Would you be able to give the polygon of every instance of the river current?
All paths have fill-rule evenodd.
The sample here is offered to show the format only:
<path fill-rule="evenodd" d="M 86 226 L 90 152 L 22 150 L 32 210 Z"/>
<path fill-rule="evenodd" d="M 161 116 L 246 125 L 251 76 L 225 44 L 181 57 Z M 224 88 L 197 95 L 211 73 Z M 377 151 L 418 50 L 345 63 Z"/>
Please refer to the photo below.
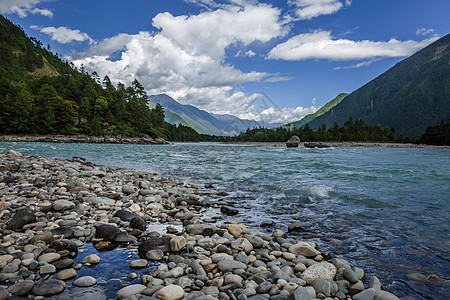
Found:
<path fill-rule="evenodd" d="M 292 237 L 318 243 L 321 250 L 338 254 L 356 266 L 363 268 L 369 275 L 376 275 L 381 279 L 384 289 L 406 299 L 445 299 L 449 297 L 450 275 L 450 149 L 416 149 L 348 147 L 321 149 L 291 148 L 269 146 L 255 147 L 208 143 L 183 143 L 168 145 L 59 144 L 55 143 L 16 143 L 0 142 L 0 151 L 16 150 L 25 154 L 64 158 L 83 157 L 96 164 L 151 171 L 200 185 L 212 184 L 216 190 L 229 192 L 226 199 L 235 202 L 240 211 L 239 215 L 231 218 L 258 229 L 263 220 L 274 220 L 276 228 L 285 230 L 292 221 L 302 222 L 307 231 Z"/>

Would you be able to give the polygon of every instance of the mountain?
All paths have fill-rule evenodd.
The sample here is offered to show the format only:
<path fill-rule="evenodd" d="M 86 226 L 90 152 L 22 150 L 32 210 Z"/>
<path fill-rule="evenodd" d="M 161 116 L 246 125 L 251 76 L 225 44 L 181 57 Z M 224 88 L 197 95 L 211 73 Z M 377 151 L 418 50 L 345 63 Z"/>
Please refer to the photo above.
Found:
<path fill-rule="evenodd" d="M 244 120 L 234 116 L 228 115 L 222 115 L 212 114 L 197 108 L 191 105 L 182 105 L 172 98 L 165 94 L 149 96 L 149 100 L 153 103 L 157 103 L 165 108 L 166 122 L 173 124 L 180 124 L 191 127 L 199 133 L 221 136 L 226 135 L 235 135 L 249 128 L 260 127 L 259 123 L 249 120 Z"/>
<path fill-rule="evenodd" d="M 291 123 L 292 126 L 297 129 L 302 127 L 316 118 L 324 114 L 333 108 L 341 102 L 348 94 L 346 93 L 342 93 L 338 95 L 334 98 L 334 99 L 330 101 L 322 107 L 316 112 L 312 114 L 309 114 L 302 118 L 301 120 Z"/>
<path fill-rule="evenodd" d="M 396 134 L 408 137 L 417 137 L 424 133 L 427 127 L 439 124 L 442 120 L 447 121 L 450 117 L 450 33 L 443 37 L 398 64 L 346 97 L 336 106 L 324 114 L 314 119 L 307 124 L 313 129 L 317 129 L 323 122 L 329 127 L 336 123 L 341 126 L 348 120 L 350 116 L 354 119 L 363 119 L 367 124 L 388 126 L 395 129 Z"/>

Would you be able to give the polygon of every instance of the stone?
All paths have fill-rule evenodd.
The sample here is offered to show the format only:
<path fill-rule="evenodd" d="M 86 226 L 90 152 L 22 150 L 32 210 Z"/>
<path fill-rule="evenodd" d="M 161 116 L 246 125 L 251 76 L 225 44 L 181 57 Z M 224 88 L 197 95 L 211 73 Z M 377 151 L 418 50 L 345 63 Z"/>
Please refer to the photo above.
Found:
<path fill-rule="evenodd" d="M 230 234 L 234 236 L 234 235 L 239 234 L 244 234 L 248 231 L 247 230 L 246 226 L 241 224 L 235 223 L 230 223 L 225 226 L 227 230 L 228 230 Z"/>
<path fill-rule="evenodd" d="M 139 259 L 137 260 L 131 261 L 129 265 L 131 269 L 132 268 L 144 268 L 148 266 L 148 264 L 147 260 L 143 259 Z"/>
<path fill-rule="evenodd" d="M 146 253 L 150 250 L 160 249 L 164 252 L 166 252 L 170 251 L 170 242 L 171 238 L 169 237 L 154 237 L 143 241 L 138 247 L 138 251 L 142 253 Z"/>
<path fill-rule="evenodd" d="M 136 214 L 131 212 L 132 211 L 124 210 L 118 210 L 113 216 L 113 217 L 117 217 L 121 219 L 123 221 L 131 221 L 133 218 L 138 217 L 140 217 Z"/>
<path fill-rule="evenodd" d="M 92 203 L 97 206 L 104 205 L 109 206 L 113 206 L 115 205 L 115 201 L 113 199 L 105 197 L 95 197 L 93 198 L 92 199 Z"/>
<path fill-rule="evenodd" d="M 164 254 L 162 250 L 158 249 L 153 249 L 155 250 L 151 250 L 147 251 L 146 256 L 147 259 L 157 261 L 161 260 L 164 256 Z"/>
<path fill-rule="evenodd" d="M 381 290 L 381 283 L 379 279 L 375 276 L 372 276 L 369 282 L 369 287 L 374 289 L 377 290 Z"/>
<path fill-rule="evenodd" d="M 75 205 L 73 202 L 66 200 L 58 200 L 53 203 L 53 209 L 56 211 L 61 211 L 65 210 L 72 209 L 76 206 Z"/>
<path fill-rule="evenodd" d="M 60 259 L 61 257 L 61 255 L 57 253 L 45 253 L 38 257 L 38 261 L 42 261 L 44 262 L 51 263 L 56 261 Z"/>
<path fill-rule="evenodd" d="M 163 278 L 177 278 L 183 275 L 184 271 L 183 268 L 179 267 L 176 267 L 170 270 L 171 271 L 166 272 L 163 274 Z"/>
<path fill-rule="evenodd" d="M 19 266 L 14 262 L 9 262 L 2 270 L 3 273 L 14 273 L 18 271 L 19 270 Z"/>
<path fill-rule="evenodd" d="M 301 279 L 305 280 L 309 285 L 313 280 L 323 278 L 333 279 L 335 276 L 337 271 L 335 266 L 332 264 L 324 261 L 316 264 L 314 264 L 309 267 L 302 273 L 301 278 Z"/>
<path fill-rule="evenodd" d="M 299 137 L 294 135 L 295 136 L 292 136 L 287 142 L 286 140 L 286 145 L 289 149 L 290 148 L 298 147 L 300 143 L 300 141 Z"/>
<path fill-rule="evenodd" d="M 350 267 L 346 267 L 343 272 L 343 275 L 345 279 L 347 279 L 350 283 L 354 283 L 358 282 L 359 279 L 357 275 Z"/>
<path fill-rule="evenodd" d="M 96 228 L 96 232 L 95 234 L 96 238 L 101 238 L 107 241 L 114 241 L 115 238 L 120 231 L 119 228 L 113 225 L 109 225 L 105 224 L 97 227 Z"/>
<path fill-rule="evenodd" d="M 18 296 L 25 296 L 30 293 L 33 288 L 34 284 L 35 283 L 31 280 L 24 280 L 16 283 L 10 287 L 9 288 L 8 290 L 9 292 Z"/>
<path fill-rule="evenodd" d="M 94 278 L 90 276 L 84 276 L 79 278 L 74 281 L 73 281 L 72 285 L 79 287 L 90 287 L 95 285 L 96 283 L 97 285 L 97 280 Z"/>
<path fill-rule="evenodd" d="M 186 227 L 186 231 L 188 234 L 197 235 L 210 236 L 214 234 L 215 230 L 214 226 L 213 226 L 209 224 L 191 224 Z"/>
<path fill-rule="evenodd" d="M 8 155 L 20 157 L 23 155 L 21 153 L 11 149 L 7 152 Z"/>
<path fill-rule="evenodd" d="M 338 292 L 338 287 L 336 283 L 332 280 L 327 278 L 319 278 L 321 279 L 316 279 L 311 282 L 311 286 L 315 289 L 316 293 L 321 293 L 327 296 L 331 296 Z"/>
<path fill-rule="evenodd" d="M 65 250 L 70 251 L 70 252 L 75 254 L 75 257 L 78 252 L 78 244 L 73 241 L 65 239 L 61 239 L 63 240 L 57 240 L 53 241 L 50 245 L 50 247 L 58 251 L 62 251 Z"/>
<path fill-rule="evenodd" d="M 66 284 L 63 281 L 55 279 L 48 279 L 36 284 L 35 284 L 32 290 L 33 294 L 40 296 L 48 297 L 62 293 L 66 288 Z"/>
<path fill-rule="evenodd" d="M 184 237 L 180 236 L 176 236 L 176 237 L 171 238 L 170 243 L 170 247 L 171 251 L 176 252 L 178 252 L 184 249 L 186 245 L 186 240 Z"/>
<path fill-rule="evenodd" d="M 214 248 L 217 244 L 216 240 L 212 238 L 208 237 L 204 237 L 206 238 L 201 238 L 201 239 L 197 241 L 197 246 L 201 247 L 207 250 Z"/>
<path fill-rule="evenodd" d="M 39 270 L 39 273 L 41 276 L 42 277 L 49 274 L 53 274 L 56 273 L 56 269 L 54 265 L 49 264 L 45 264 L 47 265 L 43 265 Z"/>
<path fill-rule="evenodd" d="M 7 289 L 0 287 L 0 300 L 8 300 L 10 298 L 10 294 Z"/>
<path fill-rule="evenodd" d="M 237 269 L 247 269 L 247 267 L 244 263 L 230 259 L 224 259 L 220 261 L 219 261 L 217 265 L 219 271 L 224 272 L 232 272 Z"/>
<path fill-rule="evenodd" d="M 53 264 L 58 270 L 65 269 L 71 267 L 74 263 L 73 259 L 67 258 L 66 259 L 62 259 L 54 262 Z"/>
<path fill-rule="evenodd" d="M 362 281 L 358 280 L 357 282 L 353 284 L 348 288 L 349 294 L 353 295 L 365 290 L 365 289 L 364 285 Z"/>
<path fill-rule="evenodd" d="M 264 220 L 266 221 L 262 221 L 260 225 L 262 227 L 271 227 L 275 225 L 275 222 L 271 220 Z"/>
<path fill-rule="evenodd" d="M 367 289 L 359 293 L 354 295 L 352 298 L 354 300 L 372 300 L 374 299 L 376 290 L 372 288 Z"/>
<path fill-rule="evenodd" d="M 132 194 L 136 192 L 137 192 L 138 188 L 136 186 L 128 185 L 123 185 L 122 188 L 123 193 L 128 194 Z"/>
<path fill-rule="evenodd" d="M 99 263 L 101 259 L 98 255 L 94 254 L 92 254 L 83 258 L 81 262 L 83 264 L 97 264 Z"/>
<path fill-rule="evenodd" d="M 288 300 L 312 300 L 313 298 L 309 292 L 307 288 L 301 287 L 297 287 L 294 291 L 289 294 Z"/>
<path fill-rule="evenodd" d="M 50 232 L 44 232 L 46 233 L 38 234 L 37 234 L 31 239 L 30 244 L 35 244 L 39 242 L 44 242 L 45 244 L 49 244 L 53 242 L 54 241 L 54 237 L 52 233 Z"/>
<path fill-rule="evenodd" d="M 137 238 L 127 232 L 124 232 L 122 231 L 118 233 L 114 240 L 114 242 L 119 243 L 128 243 L 133 242 L 137 240 Z"/>
<path fill-rule="evenodd" d="M 259 248 L 263 247 L 265 243 L 263 239 L 259 237 L 252 235 L 247 234 L 243 236 L 245 238 L 252 244 L 254 248 Z"/>
<path fill-rule="evenodd" d="M 141 217 L 137 216 L 133 218 L 132 218 L 130 222 L 130 228 L 133 228 L 138 229 L 142 231 L 145 231 L 147 226 L 146 222 L 141 218 Z"/>
<path fill-rule="evenodd" d="M 221 209 L 220 209 L 223 214 L 233 216 L 233 215 L 237 215 L 239 212 L 239 210 L 233 207 L 225 205 L 221 206 Z"/>
<path fill-rule="evenodd" d="M 74 235 L 74 229 L 70 227 L 66 226 L 62 226 L 55 228 L 50 231 L 53 236 L 64 236 L 64 238 L 68 239 L 73 237 Z"/>
<path fill-rule="evenodd" d="M 73 278 L 77 276 L 77 272 L 72 268 L 71 268 L 60 271 L 56 276 L 56 279 L 63 280 L 67 280 Z"/>
<path fill-rule="evenodd" d="M 118 300 L 130 298 L 138 294 L 141 294 L 144 289 L 147 287 L 141 284 L 133 284 L 135 285 L 130 285 L 123 288 L 119 290 L 116 294 L 116 299 Z"/>
<path fill-rule="evenodd" d="M 398 297 L 386 291 L 378 290 L 380 291 L 375 291 L 375 293 L 374 300 L 401 300 Z"/>
<path fill-rule="evenodd" d="M 305 230 L 305 228 L 304 228 L 302 223 L 298 222 L 294 222 L 292 223 L 288 226 L 288 230 L 289 234 L 291 232 L 304 232 Z"/>
<path fill-rule="evenodd" d="M 15 231 L 21 229 L 25 225 L 36 222 L 36 217 L 34 213 L 28 208 L 22 208 L 15 213 L 10 221 L 7 226 L 7 229 L 10 230 Z"/>
<path fill-rule="evenodd" d="M 233 274 L 229 274 L 225 276 L 224 280 L 224 284 L 228 284 L 238 282 L 238 283 L 242 283 L 243 279 L 241 276 Z"/>
<path fill-rule="evenodd" d="M 289 248 L 289 252 L 296 255 L 302 255 L 306 257 L 314 257 L 321 254 L 321 253 L 309 244 L 305 242 L 300 242 L 298 243 L 293 245 Z"/>
<path fill-rule="evenodd" d="M 180 286 L 176 285 L 168 285 L 158 291 L 158 298 L 164 300 L 179 300 L 183 298 L 184 296 L 184 291 Z"/>
<path fill-rule="evenodd" d="M 246 252 L 247 254 L 251 252 L 253 250 L 253 246 L 247 239 L 243 238 L 238 238 L 231 243 L 231 247 L 236 250 Z"/>
<path fill-rule="evenodd" d="M 321 142 L 307 142 L 309 143 L 304 143 L 304 146 L 307 148 L 330 148 L 331 146 L 325 143 Z"/>

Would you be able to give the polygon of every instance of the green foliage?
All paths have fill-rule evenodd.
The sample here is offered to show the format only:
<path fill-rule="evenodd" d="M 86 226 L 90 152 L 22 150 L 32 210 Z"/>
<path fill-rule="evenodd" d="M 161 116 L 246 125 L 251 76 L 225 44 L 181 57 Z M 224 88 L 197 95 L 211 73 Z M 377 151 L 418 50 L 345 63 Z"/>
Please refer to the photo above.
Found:
<path fill-rule="evenodd" d="M 419 138 L 418 142 L 423 144 L 434 145 L 446 145 L 450 146 L 450 120 L 448 119 L 447 118 L 447 122 L 444 123 L 443 119 L 440 124 L 435 126 L 431 126 L 427 127 L 426 132 Z"/>
<path fill-rule="evenodd" d="M 322 124 L 318 130 L 312 130 L 307 123 L 303 128 L 295 129 L 283 127 L 272 129 L 262 128 L 250 129 L 236 137 L 230 139 L 230 141 L 243 142 L 286 142 L 291 136 L 295 135 L 299 137 L 301 141 L 318 142 L 338 142 L 347 141 L 370 142 L 405 142 L 404 138 L 396 136 L 394 132 L 391 128 L 379 125 L 371 126 L 366 125 L 363 120 L 359 119 L 355 121 L 350 117 L 341 128 L 336 122 L 331 128 L 327 128 L 326 124 Z"/>

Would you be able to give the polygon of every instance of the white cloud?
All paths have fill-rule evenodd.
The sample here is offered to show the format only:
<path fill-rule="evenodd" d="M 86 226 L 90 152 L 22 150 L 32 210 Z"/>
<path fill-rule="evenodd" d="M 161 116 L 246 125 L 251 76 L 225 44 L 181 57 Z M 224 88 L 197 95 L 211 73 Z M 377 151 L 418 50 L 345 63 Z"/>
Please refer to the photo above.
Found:
<path fill-rule="evenodd" d="M 244 56 L 249 57 L 254 57 L 256 54 L 254 51 L 250 50 L 246 52 L 245 51 Z"/>
<path fill-rule="evenodd" d="M 101 76 L 108 75 L 114 83 L 120 82 L 129 85 L 135 77 L 145 86 L 148 94 L 165 93 L 184 104 L 190 104 L 214 113 L 238 114 L 251 101 L 261 96 L 257 94 L 248 95 L 241 91 L 236 91 L 232 87 L 246 82 L 261 81 L 271 74 L 256 71 L 242 72 L 226 62 L 226 48 L 231 47 L 244 48 L 254 42 L 267 42 L 274 38 L 284 36 L 287 31 L 280 22 L 280 9 L 264 4 L 251 5 L 243 3 L 243 6 L 232 5 L 190 16 L 173 16 L 168 13 L 158 14 L 153 20 L 153 26 L 160 30 L 154 33 L 142 32 L 135 34 L 120 34 L 93 45 L 88 51 L 81 53 L 73 53 L 67 56 L 77 67 L 83 64 L 88 72 L 97 71 Z M 253 51 L 246 51 L 247 55 L 253 55 Z M 114 54 L 114 59 L 109 58 Z"/>
<path fill-rule="evenodd" d="M 35 7 L 41 2 L 45 2 L 42 0 L 0 0 L 0 13 L 5 14 L 16 14 L 22 18 L 26 17 L 29 13 L 34 14 L 39 14 L 48 17 L 53 17 L 53 13 L 49 10 Z"/>
<path fill-rule="evenodd" d="M 295 11 L 298 20 L 309 20 L 316 17 L 323 15 L 327 15 L 334 14 L 346 5 L 347 6 L 351 4 L 351 1 L 344 1 L 344 2 L 337 0 L 290 0 L 289 4 L 297 6 Z"/>
<path fill-rule="evenodd" d="M 73 41 L 81 42 L 85 41 L 89 41 L 89 43 L 93 44 L 93 41 L 87 33 L 83 33 L 78 30 L 73 30 L 69 28 L 61 26 L 57 28 L 53 27 L 41 27 L 33 25 L 29 27 L 36 30 L 38 30 L 41 32 L 50 36 L 52 40 L 56 41 L 63 44 L 69 43 Z"/>
<path fill-rule="evenodd" d="M 421 28 L 416 30 L 416 35 L 423 36 L 433 36 L 433 37 L 437 36 L 436 31 L 437 30 L 430 28 L 431 29 Z"/>
<path fill-rule="evenodd" d="M 320 107 L 313 106 L 309 107 L 283 108 L 278 108 L 270 107 L 260 112 L 252 111 L 252 110 L 236 115 L 243 119 L 249 119 L 257 121 L 262 123 L 262 125 L 266 125 L 276 123 L 286 124 L 292 122 L 297 121 L 309 114 L 315 113 Z"/>
<path fill-rule="evenodd" d="M 312 33 L 301 34 L 293 37 L 283 43 L 278 45 L 269 52 L 268 59 L 279 59 L 293 61 L 312 59 L 345 60 L 354 60 L 384 57 L 403 57 L 408 56 L 438 39 L 437 37 L 418 41 L 409 40 L 405 41 L 400 41 L 396 39 L 392 39 L 387 42 L 363 40 L 361 41 L 356 41 L 345 39 L 334 39 L 329 31 L 316 31 Z"/>
<path fill-rule="evenodd" d="M 293 79 L 293 77 L 277 76 L 273 76 L 275 77 L 272 77 L 265 79 L 265 82 L 277 82 L 288 81 Z"/>
<path fill-rule="evenodd" d="M 357 68 L 370 66 L 373 63 L 381 59 L 377 58 L 375 59 L 369 60 L 358 63 L 353 65 L 341 67 L 335 67 L 334 70 L 345 69 L 352 69 Z"/>

